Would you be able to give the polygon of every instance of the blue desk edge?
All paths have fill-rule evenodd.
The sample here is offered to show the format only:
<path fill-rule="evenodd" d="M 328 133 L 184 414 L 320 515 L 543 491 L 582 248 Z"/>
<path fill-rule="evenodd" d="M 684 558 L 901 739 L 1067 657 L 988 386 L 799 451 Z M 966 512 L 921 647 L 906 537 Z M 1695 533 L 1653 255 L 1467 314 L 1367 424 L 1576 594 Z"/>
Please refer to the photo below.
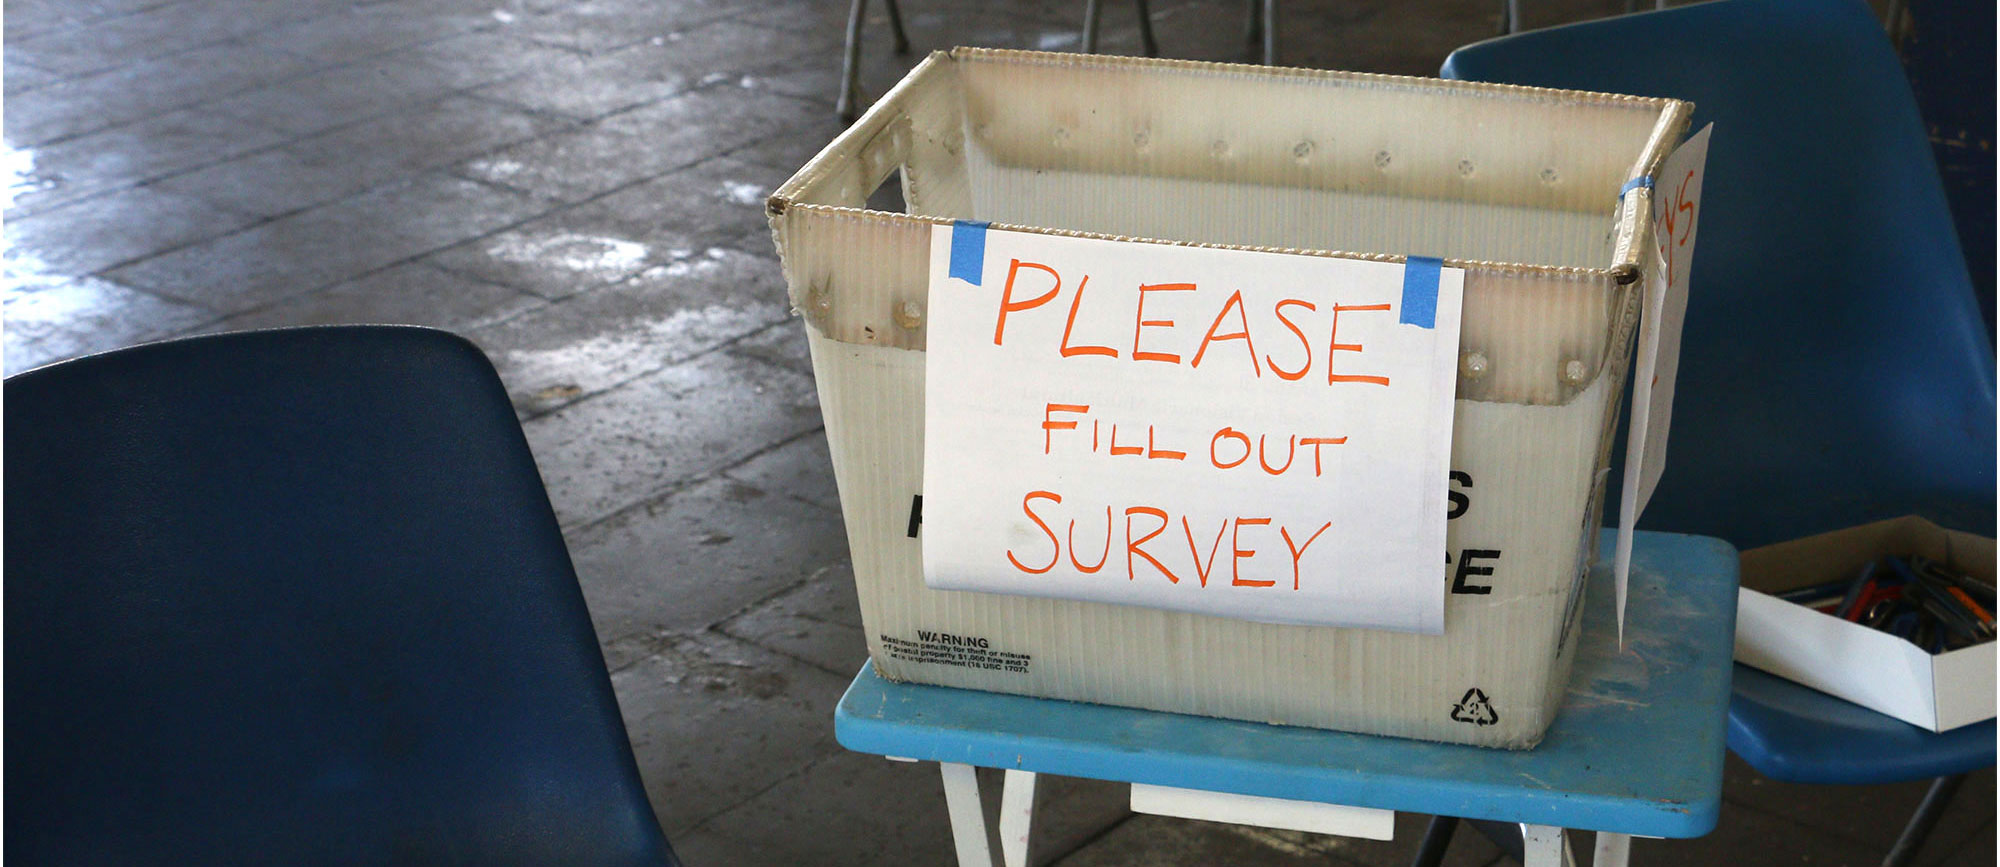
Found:
<path fill-rule="evenodd" d="M 865 663 L 835 710 L 836 738 L 847 749 L 873 754 L 1138 783 L 1661 837 L 1699 837 L 1711 831 L 1719 818 L 1725 719 L 1729 695 L 1737 578 L 1737 552 L 1723 541 L 1700 537 L 1640 532 L 1635 547 L 1627 637 L 1643 631 L 1634 621 L 1668 609 L 1676 619 L 1668 631 L 1685 637 L 1691 661 L 1647 676 L 1658 688 L 1657 714 L 1634 714 L 1603 724 L 1604 708 L 1576 708 L 1587 648 L 1630 661 L 1617 647 L 1609 612 L 1612 594 L 1608 563 L 1594 564 L 1586 599 L 1585 635 L 1567 699 L 1542 747 L 1516 752 L 888 681 Z M 1166 732 L 1186 743 L 1269 744 L 1268 755 L 1248 756 L 1241 750 L 1172 749 L 1121 735 L 1142 730 L 1153 736 Z M 1286 756 L 1325 759 L 1319 765 L 1287 760 Z M 1600 550 L 1612 551 L 1608 529 Z"/>

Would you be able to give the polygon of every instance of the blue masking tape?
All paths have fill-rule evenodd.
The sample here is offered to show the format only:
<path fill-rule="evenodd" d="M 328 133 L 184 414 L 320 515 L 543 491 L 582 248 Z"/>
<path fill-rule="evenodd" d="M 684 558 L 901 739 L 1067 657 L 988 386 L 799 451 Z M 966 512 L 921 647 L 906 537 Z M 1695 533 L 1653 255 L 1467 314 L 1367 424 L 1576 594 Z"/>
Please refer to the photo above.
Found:
<path fill-rule="evenodd" d="M 1654 182 L 1650 176 L 1645 176 L 1628 180 L 1621 188 L 1619 195 L 1620 200 L 1628 193 L 1634 189 L 1643 187 L 1649 189 L 1653 188 Z"/>
<path fill-rule="evenodd" d="M 1430 257 L 1410 256 L 1406 258 L 1399 324 L 1413 324 L 1426 329 L 1435 328 L 1437 297 L 1442 265 L 1442 259 Z"/>
<path fill-rule="evenodd" d="M 974 286 L 981 285 L 985 254 L 987 222 L 959 220 L 953 223 L 948 277 L 961 279 Z"/>

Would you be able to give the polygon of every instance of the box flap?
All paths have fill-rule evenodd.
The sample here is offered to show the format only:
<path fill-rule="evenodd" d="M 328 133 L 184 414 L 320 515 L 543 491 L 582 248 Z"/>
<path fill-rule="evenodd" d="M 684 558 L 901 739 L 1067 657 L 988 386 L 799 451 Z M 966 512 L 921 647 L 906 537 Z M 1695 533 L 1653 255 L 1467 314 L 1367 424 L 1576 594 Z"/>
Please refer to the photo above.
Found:
<path fill-rule="evenodd" d="M 1854 624 L 1744 587 L 1739 593 L 1735 656 L 1738 661 L 1922 727 L 1936 730 L 1937 712 L 1932 702 L 1933 657 L 1899 637 Z M 1992 705 L 1988 687 L 1988 715 Z M 1991 648 L 1988 644 L 1989 681 Z"/>
<path fill-rule="evenodd" d="M 1936 698 L 1936 731 L 1943 731 L 1992 718 L 1996 715 L 1995 689 L 1996 681 L 1996 645 L 1988 643 L 1941 654 L 1933 658 L 1933 687 Z"/>
<path fill-rule="evenodd" d="M 1886 554 L 1917 554 L 1944 561 L 1952 551 L 1949 534 L 1931 522 L 1912 515 L 1839 530 L 1746 551 L 1741 554 L 1741 579 L 1743 586 L 1766 592 L 1778 592 L 1854 575 L 1868 562 Z M 1987 574 L 1990 580 L 1992 540 L 1985 540 L 1988 559 Z"/>

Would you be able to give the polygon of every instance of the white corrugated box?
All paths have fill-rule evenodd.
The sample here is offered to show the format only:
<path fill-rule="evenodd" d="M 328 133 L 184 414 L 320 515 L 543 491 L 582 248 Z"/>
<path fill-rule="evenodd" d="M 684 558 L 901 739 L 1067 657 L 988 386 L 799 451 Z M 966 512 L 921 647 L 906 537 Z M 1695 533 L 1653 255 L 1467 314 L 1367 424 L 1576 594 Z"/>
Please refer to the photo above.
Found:
<path fill-rule="evenodd" d="M 805 319 L 875 669 L 889 679 L 1510 748 L 1533 747 L 1551 720 L 1568 676 L 1584 566 L 1599 525 L 1604 475 L 1639 309 L 1638 277 L 1650 264 L 1650 188 L 1626 181 L 1648 177 L 1684 134 L 1692 105 L 1670 100 L 1398 77 L 1187 62 L 960 48 L 932 55 L 772 196 L 768 209 L 793 304 Z M 1450 562 L 1439 579 L 1470 591 L 1448 595 L 1443 635 L 1275 625 L 1135 607 L 926 589 L 911 513 L 923 479 L 925 310 L 932 226 L 958 220 L 992 221 L 993 228 L 1392 261 L 1420 253 L 1465 270 L 1461 351 L 1468 361 L 1457 387 L 1451 487 L 1467 504 L 1448 526 Z M 977 667 L 919 660 L 938 635 L 978 641 L 1000 665 Z M 867 196 L 898 171 L 908 214 L 866 210 Z"/>
<path fill-rule="evenodd" d="M 1780 599 L 1773 594 L 1855 574 L 1864 564 L 1888 556 L 1922 555 L 1991 584 L 1995 576 L 1994 539 L 1942 528 L 1920 517 L 1907 516 L 1772 545 L 1743 552 L 1735 648 L 1736 660 L 1938 733 L 1995 717 L 1996 647 L 1990 642 L 1933 655 L 1902 638 Z"/>

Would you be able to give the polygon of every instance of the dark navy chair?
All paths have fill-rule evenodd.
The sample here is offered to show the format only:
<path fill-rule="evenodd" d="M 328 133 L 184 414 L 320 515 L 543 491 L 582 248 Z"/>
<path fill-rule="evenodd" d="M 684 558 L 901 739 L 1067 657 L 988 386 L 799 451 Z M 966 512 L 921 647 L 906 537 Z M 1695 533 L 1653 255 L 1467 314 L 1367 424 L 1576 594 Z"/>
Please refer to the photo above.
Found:
<path fill-rule="evenodd" d="M 676 863 L 646 797 L 591 623 L 555 517 L 512 407 L 489 361 L 467 341 L 437 330 L 388 326 L 297 329 L 202 337 L 131 348 L 36 369 L 5 380 L 5 853 L 10 864 L 480 864 L 670 865 Z"/>
<path fill-rule="evenodd" d="M 1722 0 L 1493 39 L 1457 50 L 1444 64 L 1443 77 L 1691 99 L 1696 127 L 1714 121 L 1667 469 L 1639 527 L 1714 535 L 1746 548 L 1914 512 L 1951 526 L 1990 534 L 1994 519 L 1994 358 L 1917 107 L 1881 26 L 1859 0 Z M 1992 721 L 1937 736 L 1741 666 L 1730 712 L 1730 748 L 1768 777 L 1790 781 L 1864 783 L 1941 778 L 1890 859 L 1908 859 L 1962 773 L 1995 762 Z"/>

